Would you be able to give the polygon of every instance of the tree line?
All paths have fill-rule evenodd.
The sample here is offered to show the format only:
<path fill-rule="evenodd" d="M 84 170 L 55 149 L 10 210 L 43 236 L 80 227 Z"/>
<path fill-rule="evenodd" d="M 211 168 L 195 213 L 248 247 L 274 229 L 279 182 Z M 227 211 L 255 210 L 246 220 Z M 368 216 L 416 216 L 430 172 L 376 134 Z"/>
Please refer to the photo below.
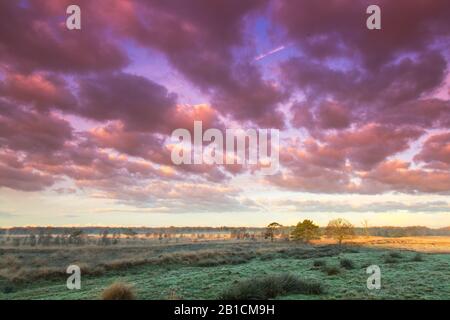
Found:
<path fill-rule="evenodd" d="M 289 234 L 289 239 L 295 241 L 300 241 L 308 244 L 311 240 L 319 239 L 322 234 L 326 235 L 328 237 L 335 239 L 340 246 L 344 240 L 349 239 L 355 236 L 355 227 L 345 219 L 339 218 L 330 221 L 325 229 L 323 230 L 311 220 L 307 219 L 299 222 L 298 223 Z M 266 228 L 265 238 L 273 241 L 279 230 L 283 230 L 283 226 L 276 222 L 274 222 L 269 224 Z"/>

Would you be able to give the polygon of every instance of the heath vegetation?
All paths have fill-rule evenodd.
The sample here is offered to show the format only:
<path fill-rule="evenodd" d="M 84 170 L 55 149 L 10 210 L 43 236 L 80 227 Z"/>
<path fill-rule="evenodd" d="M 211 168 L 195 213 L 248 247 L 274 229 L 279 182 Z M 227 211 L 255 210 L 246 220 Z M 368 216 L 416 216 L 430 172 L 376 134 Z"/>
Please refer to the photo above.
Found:
<path fill-rule="evenodd" d="M 0 231 L 0 299 L 214 299 L 218 298 L 235 299 L 374 299 L 450 299 L 450 237 L 432 235 L 428 236 L 380 237 L 366 234 L 380 229 L 369 228 L 362 234 L 344 220 L 333 221 L 325 228 L 320 228 L 309 220 L 303 220 L 292 228 L 273 222 L 265 228 L 206 228 L 128 229 L 101 228 L 81 229 L 72 228 L 60 230 L 42 228 Z M 369 292 L 365 285 L 367 279 L 366 268 L 374 264 L 380 267 L 382 274 L 382 290 Z M 67 278 L 66 267 L 74 264 L 80 267 L 82 276 L 82 286 L 80 290 L 68 290 L 64 284 Z"/>

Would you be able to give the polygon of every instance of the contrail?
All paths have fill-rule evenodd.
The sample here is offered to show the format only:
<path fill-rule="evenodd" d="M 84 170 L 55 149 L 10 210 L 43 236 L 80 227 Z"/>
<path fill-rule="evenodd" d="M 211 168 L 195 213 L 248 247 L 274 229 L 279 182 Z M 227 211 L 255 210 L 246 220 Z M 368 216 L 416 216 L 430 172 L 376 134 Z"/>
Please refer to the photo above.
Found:
<path fill-rule="evenodd" d="M 282 46 L 276 48 L 266 53 L 260 55 L 255 58 L 255 61 L 258 61 L 266 57 L 282 50 L 286 48 L 283 44 Z"/>

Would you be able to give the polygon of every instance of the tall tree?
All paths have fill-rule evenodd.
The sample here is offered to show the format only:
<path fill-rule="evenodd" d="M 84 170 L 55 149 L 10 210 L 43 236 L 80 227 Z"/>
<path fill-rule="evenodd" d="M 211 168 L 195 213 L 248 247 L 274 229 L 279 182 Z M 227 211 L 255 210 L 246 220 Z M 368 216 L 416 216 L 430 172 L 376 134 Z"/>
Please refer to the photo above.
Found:
<path fill-rule="evenodd" d="M 268 238 L 272 239 L 271 240 L 272 243 L 277 229 L 281 228 L 282 226 L 282 225 L 276 222 L 271 222 L 266 228 L 265 236 L 266 240 Z"/>

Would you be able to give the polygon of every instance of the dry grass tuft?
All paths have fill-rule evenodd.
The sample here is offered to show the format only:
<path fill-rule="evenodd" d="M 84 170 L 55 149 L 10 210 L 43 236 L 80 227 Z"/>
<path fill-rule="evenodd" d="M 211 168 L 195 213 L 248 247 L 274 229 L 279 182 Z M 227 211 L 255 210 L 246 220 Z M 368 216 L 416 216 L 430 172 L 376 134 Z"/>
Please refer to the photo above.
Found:
<path fill-rule="evenodd" d="M 177 289 L 173 288 L 171 288 L 171 290 L 170 288 L 167 296 L 167 300 L 181 300 L 184 298 L 179 294 L 178 293 Z"/>
<path fill-rule="evenodd" d="M 316 267 L 325 267 L 326 265 L 326 261 L 324 260 L 317 259 L 313 261 L 313 266 Z"/>
<path fill-rule="evenodd" d="M 116 282 L 111 285 L 102 292 L 101 296 L 102 300 L 132 300 L 136 299 L 136 298 L 133 287 L 127 284 L 119 282 Z"/>
<path fill-rule="evenodd" d="M 327 266 L 323 268 L 323 270 L 327 275 L 331 276 L 340 274 L 341 271 L 339 267 L 335 266 Z"/>

